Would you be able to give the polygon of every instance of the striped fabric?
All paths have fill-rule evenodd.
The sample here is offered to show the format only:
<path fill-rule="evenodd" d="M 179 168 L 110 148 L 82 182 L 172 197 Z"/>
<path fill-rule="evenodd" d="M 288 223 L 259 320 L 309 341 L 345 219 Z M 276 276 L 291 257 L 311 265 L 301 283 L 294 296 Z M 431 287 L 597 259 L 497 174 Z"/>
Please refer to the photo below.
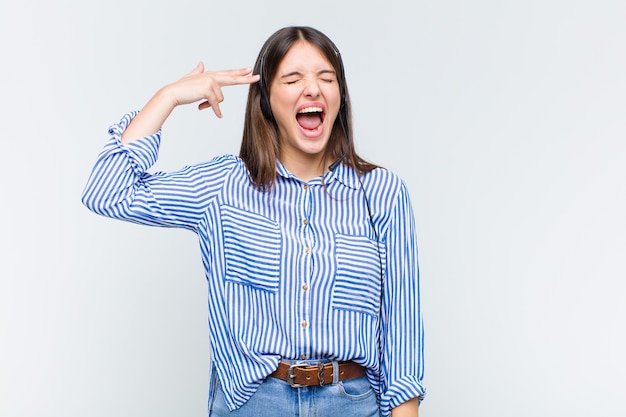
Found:
<path fill-rule="evenodd" d="M 343 165 L 319 178 L 303 183 L 278 162 L 276 186 L 270 191 L 262 192 L 251 186 L 245 164 L 236 156 L 226 155 L 170 173 L 147 173 L 157 159 L 161 131 L 123 146 L 120 141 L 121 134 L 134 116 L 134 112 L 125 115 L 119 123 L 109 128 L 110 138 L 97 160 L 82 196 L 83 203 L 95 213 L 109 217 L 154 226 L 187 228 L 198 235 L 208 285 L 209 319 L 213 365 L 229 407 L 234 410 L 247 401 L 265 377 L 275 369 L 281 359 L 315 359 L 352 360 L 367 367 L 369 380 L 381 397 L 381 411 L 387 416 L 390 409 L 414 397 L 423 397 L 423 332 L 420 307 L 419 278 L 414 218 L 406 186 L 397 176 L 384 169 L 376 169 L 362 178 L 362 186 L 353 170 Z M 366 203 L 367 198 L 378 240 L 371 225 Z M 384 285 L 381 312 L 381 281 Z"/>

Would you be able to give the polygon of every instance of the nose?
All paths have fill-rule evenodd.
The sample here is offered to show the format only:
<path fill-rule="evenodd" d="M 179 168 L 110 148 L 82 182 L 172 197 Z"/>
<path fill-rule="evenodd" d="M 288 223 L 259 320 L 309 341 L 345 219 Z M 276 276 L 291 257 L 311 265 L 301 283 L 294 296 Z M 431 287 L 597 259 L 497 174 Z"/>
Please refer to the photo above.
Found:
<path fill-rule="evenodd" d="M 320 94 L 320 89 L 319 82 L 320 81 L 315 78 L 309 78 L 305 80 L 304 93 L 305 96 L 314 98 L 319 96 Z"/>

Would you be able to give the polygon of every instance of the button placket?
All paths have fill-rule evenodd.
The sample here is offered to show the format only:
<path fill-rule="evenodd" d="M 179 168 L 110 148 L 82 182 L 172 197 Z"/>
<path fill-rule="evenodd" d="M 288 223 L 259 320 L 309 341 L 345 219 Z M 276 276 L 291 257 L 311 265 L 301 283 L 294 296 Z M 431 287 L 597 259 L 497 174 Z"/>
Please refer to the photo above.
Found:
<path fill-rule="evenodd" d="M 310 346 L 310 307 L 311 303 L 310 298 L 309 283 L 312 272 L 312 237 L 310 225 L 311 193 L 311 189 L 309 185 L 305 183 L 301 185 L 302 189 L 300 204 L 301 202 L 300 212 L 302 216 L 300 222 L 300 237 L 302 244 L 302 265 L 299 276 L 299 308 L 298 313 L 299 317 L 300 339 L 300 343 L 301 349 L 300 356 L 304 358 L 309 354 L 307 346 Z"/>

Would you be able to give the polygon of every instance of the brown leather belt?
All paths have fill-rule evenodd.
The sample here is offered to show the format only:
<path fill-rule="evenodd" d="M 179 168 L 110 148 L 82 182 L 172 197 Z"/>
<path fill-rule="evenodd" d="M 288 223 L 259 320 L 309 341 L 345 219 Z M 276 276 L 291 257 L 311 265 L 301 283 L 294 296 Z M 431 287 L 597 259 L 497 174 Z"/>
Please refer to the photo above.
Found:
<path fill-rule="evenodd" d="M 317 385 L 321 386 L 333 383 L 333 367 L 332 363 L 327 363 L 316 365 L 288 364 L 280 361 L 278 368 L 269 376 L 286 381 L 291 386 L 295 388 L 313 386 Z M 366 374 L 366 368 L 352 361 L 338 362 L 339 375 L 337 379 L 341 381 L 361 377 Z"/>

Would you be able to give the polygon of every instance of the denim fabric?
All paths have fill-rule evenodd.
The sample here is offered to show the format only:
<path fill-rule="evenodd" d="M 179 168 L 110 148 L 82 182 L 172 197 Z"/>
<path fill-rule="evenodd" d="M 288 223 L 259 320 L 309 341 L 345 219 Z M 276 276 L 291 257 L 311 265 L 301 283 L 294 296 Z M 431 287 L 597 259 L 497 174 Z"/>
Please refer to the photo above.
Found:
<path fill-rule="evenodd" d="M 229 410 L 224 400 L 221 388 L 217 385 L 209 405 L 209 417 L 345 417 L 379 417 L 379 409 L 376 396 L 366 377 L 362 377 L 339 382 L 321 387 L 317 386 L 301 388 L 293 388 L 286 382 L 269 376 L 261 385 L 255 394 L 240 408 L 233 411 Z"/>

